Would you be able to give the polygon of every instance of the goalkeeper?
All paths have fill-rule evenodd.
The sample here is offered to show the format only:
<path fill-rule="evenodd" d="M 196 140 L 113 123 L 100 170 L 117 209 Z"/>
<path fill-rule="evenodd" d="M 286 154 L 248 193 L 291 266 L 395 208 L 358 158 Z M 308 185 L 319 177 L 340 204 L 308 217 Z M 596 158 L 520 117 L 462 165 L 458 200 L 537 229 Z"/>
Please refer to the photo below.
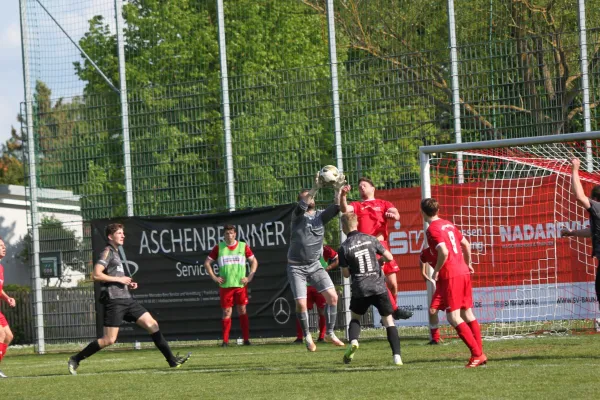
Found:
<path fill-rule="evenodd" d="M 307 281 L 326 299 L 326 332 L 325 341 L 332 343 L 337 346 L 344 346 L 343 342 L 336 337 L 334 330 L 337 314 L 337 305 L 338 297 L 333 283 L 327 272 L 322 267 L 320 261 L 323 251 L 323 242 L 326 224 L 339 214 L 339 190 L 345 183 L 345 176 L 341 173 L 333 184 L 334 192 L 334 203 L 321 212 L 315 209 L 314 197 L 323 184 L 318 172 L 311 190 L 302 190 L 298 197 L 298 203 L 293 212 L 291 219 L 291 235 L 288 256 L 287 275 L 296 304 L 296 312 L 304 336 L 307 349 L 312 352 L 316 351 L 316 346 L 309 331 L 309 326 L 307 306 Z"/>
<path fill-rule="evenodd" d="M 571 185 L 572 192 L 576 198 L 579 204 L 583 206 L 589 213 L 590 227 L 579 230 L 571 230 L 565 227 L 561 231 L 561 236 L 566 237 L 590 237 L 592 240 L 592 254 L 596 259 L 600 261 L 600 185 L 594 186 L 591 191 L 590 198 L 586 196 L 581 183 L 579 175 L 580 161 L 577 157 L 571 160 L 572 168 L 572 172 L 571 176 L 572 180 Z M 596 297 L 600 302 L 600 275 L 596 270 L 595 287 Z"/>

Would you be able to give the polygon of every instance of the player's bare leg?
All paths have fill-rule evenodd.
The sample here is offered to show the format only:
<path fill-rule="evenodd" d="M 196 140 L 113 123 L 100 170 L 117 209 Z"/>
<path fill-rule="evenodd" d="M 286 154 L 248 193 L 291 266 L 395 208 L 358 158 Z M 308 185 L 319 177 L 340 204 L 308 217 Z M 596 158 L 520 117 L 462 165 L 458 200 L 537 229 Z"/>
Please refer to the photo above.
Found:
<path fill-rule="evenodd" d="M 0 363 L 5 356 L 9 344 L 10 344 L 14 336 L 9 326 L 8 325 L 4 327 L 0 327 Z M 7 378 L 7 376 L 0 370 L 0 378 Z"/>
<path fill-rule="evenodd" d="M 326 298 L 326 315 L 327 319 L 326 326 L 326 332 L 325 341 L 331 343 L 332 343 L 336 346 L 344 347 L 344 343 L 339 339 L 335 336 L 334 330 L 337 317 L 337 306 L 338 296 L 334 286 L 320 293 Z"/>
<path fill-rule="evenodd" d="M 397 273 L 393 272 L 385 276 L 386 287 L 388 288 L 389 292 L 389 297 L 392 304 L 393 311 L 392 315 L 394 319 L 408 319 L 413 316 L 413 312 L 411 311 L 401 309 L 397 303 L 398 286 L 397 285 Z"/>
<path fill-rule="evenodd" d="M 305 298 L 296 298 L 296 311 L 297 317 L 304 335 L 305 341 L 306 346 L 308 351 L 312 352 L 316 351 L 317 346 L 314 342 L 310 333 L 308 320 L 307 299 Z"/>

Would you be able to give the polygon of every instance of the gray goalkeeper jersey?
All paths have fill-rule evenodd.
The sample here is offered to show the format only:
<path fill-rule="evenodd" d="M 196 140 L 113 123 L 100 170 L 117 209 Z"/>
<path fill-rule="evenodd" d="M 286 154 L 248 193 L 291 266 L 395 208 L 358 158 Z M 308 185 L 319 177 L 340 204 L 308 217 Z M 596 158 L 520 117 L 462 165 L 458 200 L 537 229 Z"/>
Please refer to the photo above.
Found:
<path fill-rule="evenodd" d="M 287 257 L 289 263 L 307 265 L 320 260 L 323 249 L 323 242 L 325 230 L 325 225 L 338 214 L 340 209 L 338 205 L 332 205 L 321 211 L 317 211 L 313 214 L 307 213 L 308 207 L 307 203 L 302 200 L 300 200 L 293 212 L 291 219 L 291 235 L 290 244 Z"/>
<path fill-rule="evenodd" d="M 99 259 L 96 263 L 105 267 L 104 273 L 112 277 L 121 277 L 126 276 L 121 258 L 117 249 L 109 245 L 103 251 Z M 127 299 L 132 297 L 127 286 L 123 284 L 114 282 L 102 282 L 102 291 L 106 291 L 109 299 Z"/>

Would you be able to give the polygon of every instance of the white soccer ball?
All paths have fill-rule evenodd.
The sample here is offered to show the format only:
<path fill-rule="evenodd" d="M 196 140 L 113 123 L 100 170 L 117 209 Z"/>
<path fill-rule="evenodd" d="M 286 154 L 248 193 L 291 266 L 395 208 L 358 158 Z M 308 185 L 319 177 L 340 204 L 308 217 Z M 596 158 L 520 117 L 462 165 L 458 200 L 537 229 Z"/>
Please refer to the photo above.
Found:
<path fill-rule="evenodd" d="M 321 181 L 324 185 L 331 185 L 335 182 L 336 182 L 340 174 L 338 169 L 335 166 L 331 165 L 326 165 L 321 169 L 319 173 Z"/>

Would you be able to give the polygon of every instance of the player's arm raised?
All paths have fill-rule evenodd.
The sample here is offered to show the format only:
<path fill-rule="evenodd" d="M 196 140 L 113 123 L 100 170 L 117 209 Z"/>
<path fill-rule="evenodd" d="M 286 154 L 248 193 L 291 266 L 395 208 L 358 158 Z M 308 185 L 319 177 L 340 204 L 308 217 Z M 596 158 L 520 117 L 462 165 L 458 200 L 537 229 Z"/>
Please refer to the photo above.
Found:
<path fill-rule="evenodd" d="M 463 257 L 464 260 L 468 267 L 470 272 L 473 273 L 475 272 L 472 266 L 471 250 L 471 246 L 469 241 L 465 238 L 463 237 L 460 243 L 462 249 Z"/>
<path fill-rule="evenodd" d="M 344 185 L 340 190 L 340 211 L 343 213 L 354 212 L 354 210 L 353 206 L 349 205 L 347 201 L 347 195 L 350 190 L 351 190 L 351 186 L 349 185 Z"/>
<path fill-rule="evenodd" d="M 579 175 L 580 161 L 578 158 L 574 158 L 571 160 L 572 168 L 572 177 L 571 188 L 574 195 L 579 203 L 587 210 L 591 207 L 590 202 L 583 189 L 580 179 Z"/>

